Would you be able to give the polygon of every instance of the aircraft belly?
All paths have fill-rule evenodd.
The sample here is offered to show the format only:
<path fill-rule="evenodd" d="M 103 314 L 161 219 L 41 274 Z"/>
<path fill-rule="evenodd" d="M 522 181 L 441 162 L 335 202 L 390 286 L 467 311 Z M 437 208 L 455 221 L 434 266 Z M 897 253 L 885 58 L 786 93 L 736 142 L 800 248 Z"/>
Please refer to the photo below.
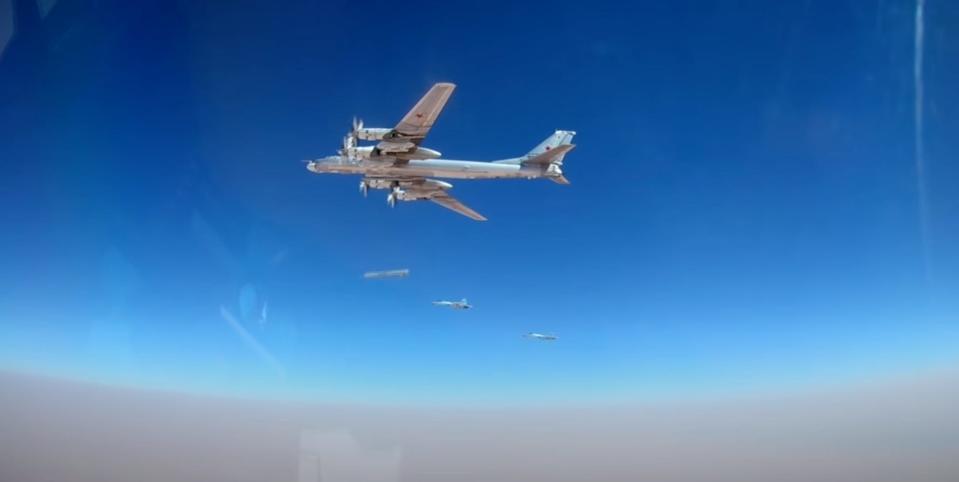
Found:
<path fill-rule="evenodd" d="M 444 161 L 440 164 L 435 164 L 431 161 L 412 161 L 403 165 L 365 165 L 339 166 L 328 171 L 343 174 L 355 174 L 381 178 L 390 178 L 431 177 L 453 179 L 483 179 L 506 178 L 528 178 L 539 177 L 543 174 L 538 170 L 532 171 L 525 167 L 514 165 L 473 162 L 464 163 Z"/>
<path fill-rule="evenodd" d="M 457 179 L 500 178 L 513 177 L 525 177 L 517 166 L 503 165 L 497 165 L 492 163 L 436 161 L 411 161 L 402 167 L 398 166 L 374 170 L 375 175 L 387 177 L 391 176 L 402 177 L 435 177 Z"/>

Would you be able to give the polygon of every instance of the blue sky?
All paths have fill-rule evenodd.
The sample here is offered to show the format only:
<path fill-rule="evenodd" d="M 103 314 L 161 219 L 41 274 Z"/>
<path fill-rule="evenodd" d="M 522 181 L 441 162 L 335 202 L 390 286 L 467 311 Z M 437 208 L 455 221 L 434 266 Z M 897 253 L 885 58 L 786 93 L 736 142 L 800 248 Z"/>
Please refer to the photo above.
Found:
<path fill-rule="evenodd" d="M 920 229 L 913 135 L 913 4 L 906 2 L 664 2 L 442 6 L 252 2 L 230 9 L 213 5 L 60 1 L 43 17 L 44 33 L 14 35 L 0 63 L 0 159 L 4 160 L 0 287 L 0 367 L 151 386 L 266 396 L 464 402 L 604 400 L 807 387 L 953 365 L 959 356 L 957 169 L 956 37 L 946 28 L 959 17 L 957 8 L 931 1 L 926 13 L 924 129 L 929 227 L 925 254 Z M 427 203 L 387 207 L 380 191 L 363 200 L 352 177 L 310 175 L 299 160 L 332 154 L 355 114 L 372 126 L 391 126 L 437 80 L 459 85 L 425 144 L 457 159 L 490 159 L 522 154 L 559 127 L 579 132 L 565 169 L 573 185 L 519 181 L 458 181 L 452 193 L 491 219 L 478 224 Z M 410 267 L 407 281 L 363 282 L 363 270 Z M 434 309 L 429 300 L 468 297 L 477 309 L 463 313 Z M 521 339 L 527 331 L 554 332 L 561 341 L 546 346 Z"/>

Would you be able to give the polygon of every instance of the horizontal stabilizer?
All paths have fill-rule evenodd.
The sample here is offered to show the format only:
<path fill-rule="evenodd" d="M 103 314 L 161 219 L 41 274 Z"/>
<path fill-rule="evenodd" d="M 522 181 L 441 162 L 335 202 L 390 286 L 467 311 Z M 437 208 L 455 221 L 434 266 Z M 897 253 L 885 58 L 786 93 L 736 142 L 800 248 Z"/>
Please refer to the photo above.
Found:
<path fill-rule="evenodd" d="M 558 175 L 560 176 L 549 176 L 546 178 L 558 184 L 565 185 L 569 185 L 570 181 L 564 176 L 562 175 Z"/>
<path fill-rule="evenodd" d="M 551 149 L 548 149 L 543 152 L 523 160 L 522 164 L 538 164 L 547 165 L 556 162 L 561 162 L 564 156 L 576 146 L 573 144 L 564 144 Z"/>

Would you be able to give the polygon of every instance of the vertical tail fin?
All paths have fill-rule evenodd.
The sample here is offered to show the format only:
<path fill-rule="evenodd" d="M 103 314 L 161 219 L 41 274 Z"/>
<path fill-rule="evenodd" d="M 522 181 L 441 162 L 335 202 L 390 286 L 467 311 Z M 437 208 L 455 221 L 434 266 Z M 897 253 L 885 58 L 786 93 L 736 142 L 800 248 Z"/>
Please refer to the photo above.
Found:
<path fill-rule="evenodd" d="M 572 138 L 576 133 L 572 131 L 557 130 L 551 135 L 526 154 L 520 157 L 495 161 L 493 162 L 504 164 L 554 164 L 561 165 L 566 153 L 574 147 L 571 143 Z"/>
<path fill-rule="evenodd" d="M 534 158 L 551 150 L 563 145 L 570 145 L 573 137 L 576 133 L 573 131 L 558 130 L 538 145 L 525 156 L 528 159 Z M 554 159 L 553 162 L 561 163 L 564 154 Z"/>

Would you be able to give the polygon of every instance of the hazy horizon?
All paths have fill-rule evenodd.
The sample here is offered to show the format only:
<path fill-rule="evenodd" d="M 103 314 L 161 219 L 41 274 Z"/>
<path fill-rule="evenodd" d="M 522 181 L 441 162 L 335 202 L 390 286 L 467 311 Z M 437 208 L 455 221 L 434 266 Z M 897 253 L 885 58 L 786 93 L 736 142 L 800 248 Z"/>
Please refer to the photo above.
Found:
<path fill-rule="evenodd" d="M 0 478 L 22 482 L 49 480 L 94 481 L 209 481 L 282 480 L 309 482 L 338 480 L 367 481 L 581 480 L 746 481 L 780 480 L 948 482 L 958 473 L 959 421 L 954 412 L 959 403 L 959 370 L 819 392 L 740 400 L 629 404 L 616 407 L 508 409 L 442 409 L 246 400 L 124 388 L 0 372 L 0 412 L 5 414 L 0 435 Z"/>

